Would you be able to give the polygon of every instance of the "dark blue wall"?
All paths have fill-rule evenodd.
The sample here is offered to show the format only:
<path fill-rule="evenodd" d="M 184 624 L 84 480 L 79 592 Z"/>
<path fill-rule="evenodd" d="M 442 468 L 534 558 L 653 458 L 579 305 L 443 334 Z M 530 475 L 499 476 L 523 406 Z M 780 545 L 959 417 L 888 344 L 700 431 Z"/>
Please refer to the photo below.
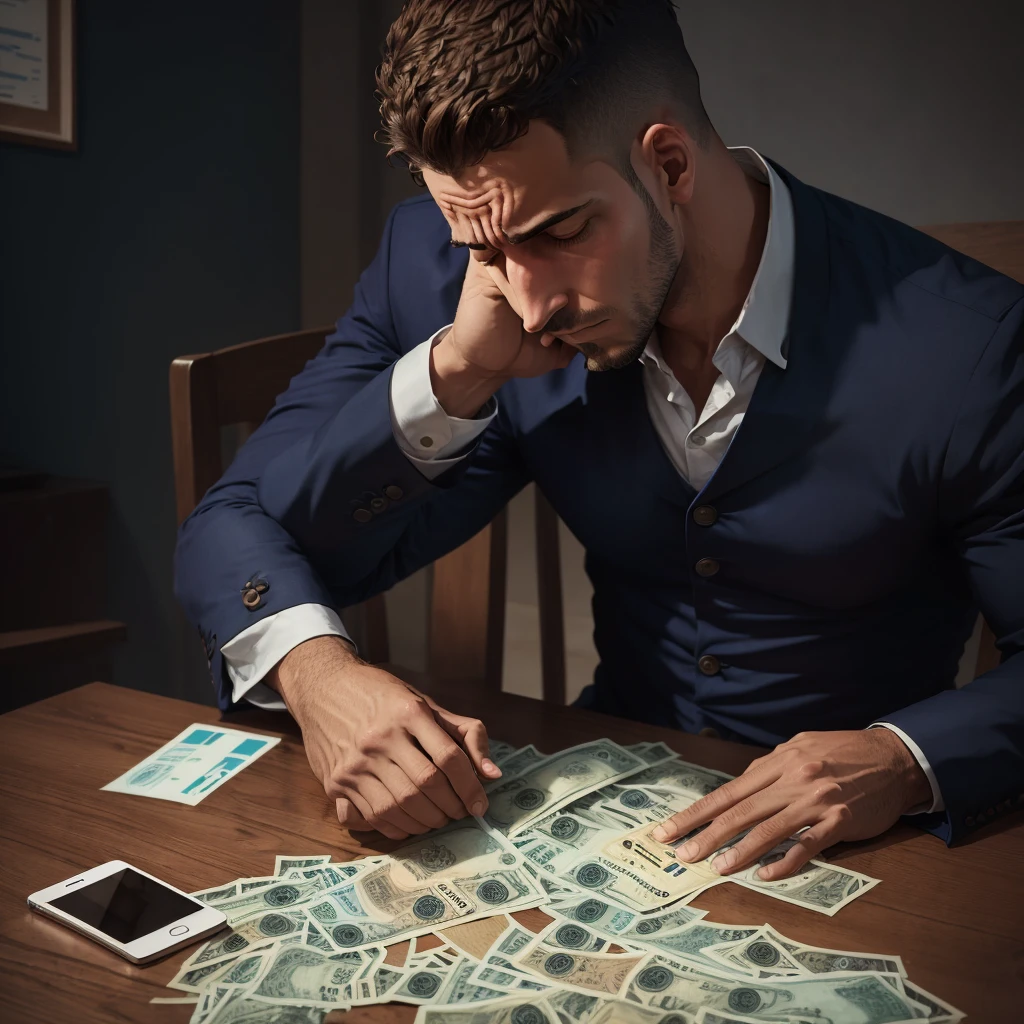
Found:
<path fill-rule="evenodd" d="M 110 482 L 112 502 L 109 614 L 128 623 L 129 642 L 119 650 L 114 682 L 171 695 L 209 699 L 196 633 L 184 625 L 172 595 L 171 568 L 175 523 L 167 389 L 168 364 L 173 357 L 299 327 L 299 4 L 254 0 L 180 6 L 108 0 L 79 4 L 79 151 L 67 153 L 0 144 L 0 454 L 53 473 Z"/>

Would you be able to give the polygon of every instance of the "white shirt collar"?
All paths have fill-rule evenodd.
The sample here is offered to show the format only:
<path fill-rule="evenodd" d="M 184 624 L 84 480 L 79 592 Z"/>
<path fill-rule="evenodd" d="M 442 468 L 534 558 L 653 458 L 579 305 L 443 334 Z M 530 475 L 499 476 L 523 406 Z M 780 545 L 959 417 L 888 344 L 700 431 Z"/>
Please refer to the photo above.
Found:
<path fill-rule="evenodd" d="M 792 296 L 795 256 L 795 223 L 792 202 L 788 187 L 762 156 L 750 147 L 729 147 L 737 162 L 747 174 L 761 181 L 767 181 L 770 189 L 770 213 L 766 239 L 759 266 L 738 317 L 723 341 L 736 335 L 782 369 L 786 368 L 787 360 L 783 354 L 783 344 L 787 334 Z M 660 347 L 655 332 L 651 337 L 643 357 L 649 357 L 659 368 L 664 369 Z"/>

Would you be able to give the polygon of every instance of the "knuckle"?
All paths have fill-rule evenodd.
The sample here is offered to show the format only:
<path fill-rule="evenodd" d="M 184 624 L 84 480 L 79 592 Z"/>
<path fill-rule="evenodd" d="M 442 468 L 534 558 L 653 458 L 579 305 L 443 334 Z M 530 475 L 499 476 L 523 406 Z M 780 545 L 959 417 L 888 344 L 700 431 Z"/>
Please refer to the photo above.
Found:
<path fill-rule="evenodd" d="M 462 752 L 458 746 L 453 743 L 448 743 L 438 750 L 435 761 L 438 765 L 443 768 L 451 767 L 459 761 Z"/>
<path fill-rule="evenodd" d="M 814 789 L 813 794 L 814 801 L 820 803 L 831 803 L 839 797 L 842 791 L 841 785 L 835 781 L 827 781 L 818 784 Z"/>
<path fill-rule="evenodd" d="M 798 768 L 798 774 L 801 779 L 809 782 L 817 779 L 821 776 L 824 766 L 820 760 L 812 760 L 808 761 L 802 761 Z"/>
<path fill-rule="evenodd" d="M 428 763 L 419 769 L 413 777 L 413 781 L 420 790 L 431 789 L 435 787 L 439 781 L 440 775 L 439 769 L 434 765 Z"/>

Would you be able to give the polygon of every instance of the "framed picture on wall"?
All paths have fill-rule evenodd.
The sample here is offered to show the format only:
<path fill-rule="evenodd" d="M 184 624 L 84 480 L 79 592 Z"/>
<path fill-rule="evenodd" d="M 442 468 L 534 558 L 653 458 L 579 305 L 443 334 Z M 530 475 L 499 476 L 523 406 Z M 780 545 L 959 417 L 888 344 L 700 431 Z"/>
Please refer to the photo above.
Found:
<path fill-rule="evenodd" d="M 68 149 L 76 149 L 75 116 L 75 49 L 74 36 L 75 0 L 0 0 L 0 140 Z"/>

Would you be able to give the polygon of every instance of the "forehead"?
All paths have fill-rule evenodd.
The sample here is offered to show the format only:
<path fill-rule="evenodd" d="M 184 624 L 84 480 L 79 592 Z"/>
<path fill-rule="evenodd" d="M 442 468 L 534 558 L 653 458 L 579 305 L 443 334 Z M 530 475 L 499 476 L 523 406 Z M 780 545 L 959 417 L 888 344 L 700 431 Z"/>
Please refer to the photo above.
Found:
<path fill-rule="evenodd" d="M 546 123 L 534 120 L 524 135 L 499 151 L 488 153 L 482 162 L 467 168 L 454 178 L 424 168 L 423 177 L 429 191 L 453 228 L 461 217 L 497 219 L 504 231 L 514 231 L 547 214 L 574 207 L 595 195 L 596 178 L 591 164 L 573 163 L 570 159 L 564 138 Z"/>

